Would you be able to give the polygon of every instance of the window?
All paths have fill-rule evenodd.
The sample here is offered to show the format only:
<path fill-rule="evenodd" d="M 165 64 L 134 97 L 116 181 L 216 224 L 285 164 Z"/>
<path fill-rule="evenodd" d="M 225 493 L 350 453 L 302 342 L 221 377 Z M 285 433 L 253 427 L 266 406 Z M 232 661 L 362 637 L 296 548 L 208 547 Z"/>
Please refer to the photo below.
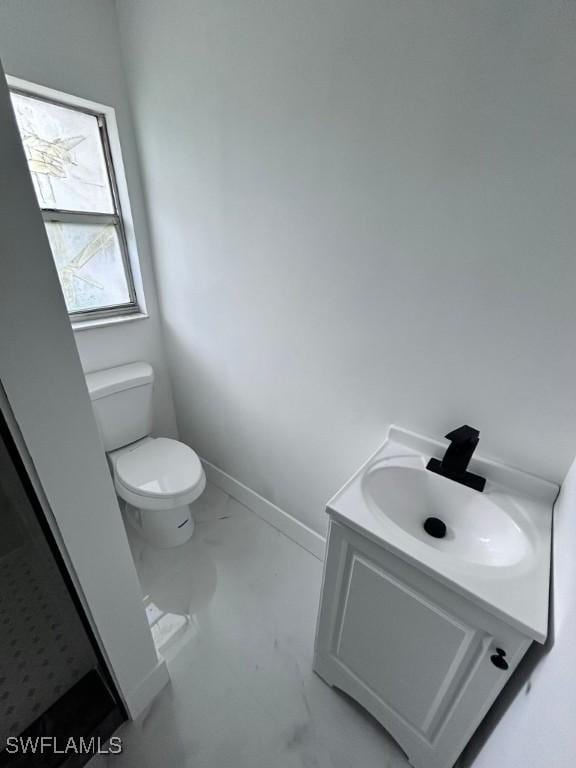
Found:
<path fill-rule="evenodd" d="M 139 312 L 129 256 L 105 114 L 14 88 L 11 97 L 29 168 L 68 310 L 73 322 Z"/>

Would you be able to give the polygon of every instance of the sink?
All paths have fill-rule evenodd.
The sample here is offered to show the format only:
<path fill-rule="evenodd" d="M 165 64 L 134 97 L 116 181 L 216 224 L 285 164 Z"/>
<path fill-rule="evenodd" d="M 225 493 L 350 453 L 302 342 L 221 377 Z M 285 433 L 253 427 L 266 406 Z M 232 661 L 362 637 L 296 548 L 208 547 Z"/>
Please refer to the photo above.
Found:
<path fill-rule="evenodd" d="M 331 521 L 352 530 L 372 546 L 387 551 L 397 559 L 398 567 L 414 566 L 430 578 L 430 589 L 437 583 L 449 587 L 473 604 L 539 642 L 545 642 L 548 626 L 552 515 L 553 504 L 559 489 L 554 483 L 474 454 L 471 470 L 487 479 L 482 493 L 426 469 L 430 457 L 441 457 L 447 451 L 444 443 L 393 425 L 389 429 L 385 442 L 361 465 L 326 505 Z M 351 546 L 347 556 L 357 558 Z"/>
<path fill-rule="evenodd" d="M 485 480 L 483 493 L 427 469 L 431 459 L 446 455 L 445 444 L 391 425 L 385 442 L 356 471 L 326 505 L 329 522 L 320 611 L 316 633 L 314 669 L 328 684 L 343 691 L 364 706 L 398 742 L 412 766 L 420 768 L 448 768 L 456 763 L 457 757 L 534 640 L 545 644 L 548 633 L 552 506 L 559 488 L 546 480 L 474 454 L 470 470 Z"/>
<path fill-rule="evenodd" d="M 377 518 L 389 521 L 409 535 L 451 558 L 491 567 L 511 566 L 529 557 L 533 550 L 532 537 L 528 521 L 523 519 L 517 508 L 501 494 L 481 493 L 427 471 L 420 462 L 414 461 L 412 466 L 389 465 L 385 461 L 368 468 L 362 477 L 362 492 L 368 507 Z M 439 522 L 442 538 L 436 538 L 425 530 L 424 524 L 430 517 Z"/>
<path fill-rule="evenodd" d="M 384 442 L 353 474 L 327 504 L 329 522 L 321 601 L 315 644 L 314 669 L 329 685 L 340 689 L 364 706 L 395 738 L 413 766 L 424 768 L 453 766 L 461 750 L 534 640 L 544 644 L 548 635 L 552 509 L 559 487 L 548 481 L 475 454 L 470 469 L 486 481 L 483 493 L 427 469 L 431 459 L 446 455 L 446 444 L 392 425 Z"/>

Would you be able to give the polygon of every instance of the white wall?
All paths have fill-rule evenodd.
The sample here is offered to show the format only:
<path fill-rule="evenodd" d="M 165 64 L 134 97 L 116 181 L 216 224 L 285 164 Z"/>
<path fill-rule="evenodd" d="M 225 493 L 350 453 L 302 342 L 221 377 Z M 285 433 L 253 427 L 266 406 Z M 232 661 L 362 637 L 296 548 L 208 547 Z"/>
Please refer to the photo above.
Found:
<path fill-rule="evenodd" d="M 122 692 L 133 714 L 137 714 L 156 690 L 168 680 L 165 665 L 158 663 L 127 538 L 94 418 L 67 313 L 10 104 L 4 77 L 0 66 L 0 324 L 0 380 L 52 514 L 77 582 L 90 609 L 91 617 Z"/>
<path fill-rule="evenodd" d="M 483 452 L 555 480 L 561 479 L 576 448 L 576 356 L 571 354 L 576 326 L 575 284 L 576 114 L 576 5 L 559 0 L 285 0 L 165 0 L 121 0 L 117 3 L 125 64 L 140 148 L 181 435 L 208 459 L 317 529 L 324 528 L 323 504 L 351 472 L 382 440 L 389 421 L 436 436 L 465 421 L 481 428 Z"/>
<path fill-rule="evenodd" d="M 89 371 L 137 360 L 148 360 L 157 372 L 154 407 L 155 428 L 160 434 L 176 436 L 176 426 L 171 388 L 166 369 L 143 194 L 131 119 L 120 60 L 119 40 L 113 0 L 0 0 L 0 56 L 6 73 L 113 107 L 116 111 L 131 203 L 149 318 L 106 328 L 85 330 L 74 334 L 84 369 Z"/>
<path fill-rule="evenodd" d="M 474 763 L 474 768 L 493 768 L 498 765 L 510 768 L 572 768 L 576 763 L 576 740 L 574 732 L 574 714 L 576 710 L 576 606 L 574 598 L 576 590 L 576 559 L 572 548 L 576 539 L 576 461 L 568 473 L 555 509 L 554 552 L 554 632 L 556 640 L 550 652 L 543 658 L 490 737 Z"/>

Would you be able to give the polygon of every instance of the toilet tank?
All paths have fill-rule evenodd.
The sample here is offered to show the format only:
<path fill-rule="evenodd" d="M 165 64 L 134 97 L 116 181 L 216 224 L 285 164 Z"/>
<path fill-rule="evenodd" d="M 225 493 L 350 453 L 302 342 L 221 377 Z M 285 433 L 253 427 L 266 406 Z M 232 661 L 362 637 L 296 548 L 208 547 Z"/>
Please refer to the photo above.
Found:
<path fill-rule="evenodd" d="M 144 362 L 137 362 L 93 372 L 86 375 L 86 380 L 95 416 L 103 441 L 106 453 L 124 446 L 149 435 L 151 427 L 151 403 L 154 374 L 151 366 Z"/>

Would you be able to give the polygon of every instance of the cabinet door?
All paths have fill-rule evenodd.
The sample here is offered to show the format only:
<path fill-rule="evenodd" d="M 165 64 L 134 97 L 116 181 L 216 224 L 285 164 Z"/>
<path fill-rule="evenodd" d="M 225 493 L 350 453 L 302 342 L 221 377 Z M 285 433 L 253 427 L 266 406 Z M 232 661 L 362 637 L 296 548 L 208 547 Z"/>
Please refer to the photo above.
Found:
<path fill-rule="evenodd" d="M 397 715 L 429 738 L 433 735 L 433 726 L 438 723 L 452 690 L 482 645 L 482 633 L 420 594 L 356 551 L 352 556 L 347 570 L 342 610 L 334 645 L 334 657 L 372 691 L 373 695 L 394 709 Z"/>
<path fill-rule="evenodd" d="M 332 523 L 317 636 L 315 670 L 330 683 L 344 690 L 361 703 L 384 725 L 408 754 L 413 764 L 429 767 L 452 764 L 510 675 L 489 662 L 496 646 L 506 647 L 510 673 L 529 645 L 528 641 L 424 574 L 345 527 Z"/>

